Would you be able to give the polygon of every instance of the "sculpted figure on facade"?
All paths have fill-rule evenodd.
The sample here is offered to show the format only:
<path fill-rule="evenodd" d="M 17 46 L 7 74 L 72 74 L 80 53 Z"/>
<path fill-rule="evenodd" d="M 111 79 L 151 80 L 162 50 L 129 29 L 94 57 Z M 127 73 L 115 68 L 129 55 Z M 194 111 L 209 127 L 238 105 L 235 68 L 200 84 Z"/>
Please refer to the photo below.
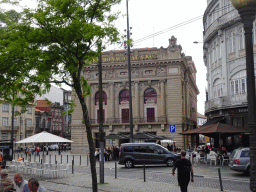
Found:
<path fill-rule="evenodd" d="M 84 76 L 86 79 L 90 79 L 91 77 L 90 71 L 86 71 L 84 72 Z"/>
<path fill-rule="evenodd" d="M 176 52 L 177 51 L 181 52 L 182 50 L 182 49 L 181 45 L 177 45 L 177 37 L 176 39 L 173 35 L 170 40 L 169 38 L 169 47 L 168 47 L 171 52 Z"/>
<path fill-rule="evenodd" d="M 135 67 L 132 71 L 132 76 L 136 76 L 134 77 L 140 76 L 140 70 L 136 68 Z"/>
<path fill-rule="evenodd" d="M 159 67 L 158 70 L 157 75 L 160 76 L 166 75 L 166 69 L 163 67 Z"/>

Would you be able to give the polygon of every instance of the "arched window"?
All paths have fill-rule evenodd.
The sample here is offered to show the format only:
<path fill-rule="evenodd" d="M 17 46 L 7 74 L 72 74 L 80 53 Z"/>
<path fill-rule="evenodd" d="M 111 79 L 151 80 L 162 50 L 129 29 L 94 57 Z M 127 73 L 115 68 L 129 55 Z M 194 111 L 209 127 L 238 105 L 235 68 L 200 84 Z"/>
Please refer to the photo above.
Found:
<path fill-rule="evenodd" d="M 129 92 L 126 88 L 125 90 L 122 90 L 119 95 L 119 103 L 120 105 L 122 101 L 128 101 L 129 103 Z"/>
<path fill-rule="evenodd" d="M 154 101 L 154 103 L 157 103 L 157 94 L 155 90 L 156 89 L 151 88 L 147 89 L 144 93 L 144 104 L 146 104 L 146 102 L 150 100 Z"/>
<path fill-rule="evenodd" d="M 107 105 L 107 96 L 105 92 L 103 90 L 102 95 L 102 100 L 105 105 Z M 97 105 L 99 101 L 99 93 L 98 91 L 95 95 L 95 105 Z"/>

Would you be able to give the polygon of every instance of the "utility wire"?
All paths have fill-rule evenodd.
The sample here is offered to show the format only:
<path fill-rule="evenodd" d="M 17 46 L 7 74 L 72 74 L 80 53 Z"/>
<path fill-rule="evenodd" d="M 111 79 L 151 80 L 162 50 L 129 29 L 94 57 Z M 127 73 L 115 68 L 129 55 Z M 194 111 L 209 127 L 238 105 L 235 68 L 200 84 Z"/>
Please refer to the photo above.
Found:
<path fill-rule="evenodd" d="M 151 38 L 162 34 L 167 32 L 178 28 L 189 24 L 194 22 L 198 20 L 203 18 L 205 16 L 203 15 L 196 17 L 190 20 L 186 21 L 182 23 L 180 23 L 167 29 L 162 30 L 156 33 L 146 36 L 135 41 L 133 42 L 136 44 Z M 205 15 L 212 15 L 210 14 L 215 13 L 223 10 L 229 7 L 233 7 L 230 5 L 226 5 L 228 6 L 225 6 L 209 13 Z M 233 9 L 231 10 L 227 13 L 225 14 L 227 14 L 235 10 L 236 9 Z"/>

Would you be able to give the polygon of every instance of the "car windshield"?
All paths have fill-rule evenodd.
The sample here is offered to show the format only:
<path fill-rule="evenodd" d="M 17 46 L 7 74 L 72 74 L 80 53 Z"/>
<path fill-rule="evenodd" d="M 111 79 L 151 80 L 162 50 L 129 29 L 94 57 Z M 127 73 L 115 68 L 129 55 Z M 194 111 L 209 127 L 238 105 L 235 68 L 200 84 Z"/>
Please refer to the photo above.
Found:
<path fill-rule="evenodd" d="M 235 149 L 230 156 L 230 158 L 233 158 L 235 155 L 237 151 L 237 149 Z"/>

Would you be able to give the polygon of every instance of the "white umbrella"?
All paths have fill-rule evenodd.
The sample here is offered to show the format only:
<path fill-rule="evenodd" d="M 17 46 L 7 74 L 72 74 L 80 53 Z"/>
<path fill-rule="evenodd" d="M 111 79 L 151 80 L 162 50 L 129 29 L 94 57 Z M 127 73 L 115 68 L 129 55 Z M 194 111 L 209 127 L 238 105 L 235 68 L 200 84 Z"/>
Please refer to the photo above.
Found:
<path fill-rule="evenodd" d="M 165 140 L 161 140 L 161 143 L 171 143 L 175 142 L 175 141 L 167 139 L 163 139 Z"/>
<path fill-rule="evenodd" d="M 58 143 L 73 142 L 73 141 L 63 138 L 47 132 L 45 131 L 42 132 L 37 134 L 24 139 L 17 142 L 15 143 Z"/>

